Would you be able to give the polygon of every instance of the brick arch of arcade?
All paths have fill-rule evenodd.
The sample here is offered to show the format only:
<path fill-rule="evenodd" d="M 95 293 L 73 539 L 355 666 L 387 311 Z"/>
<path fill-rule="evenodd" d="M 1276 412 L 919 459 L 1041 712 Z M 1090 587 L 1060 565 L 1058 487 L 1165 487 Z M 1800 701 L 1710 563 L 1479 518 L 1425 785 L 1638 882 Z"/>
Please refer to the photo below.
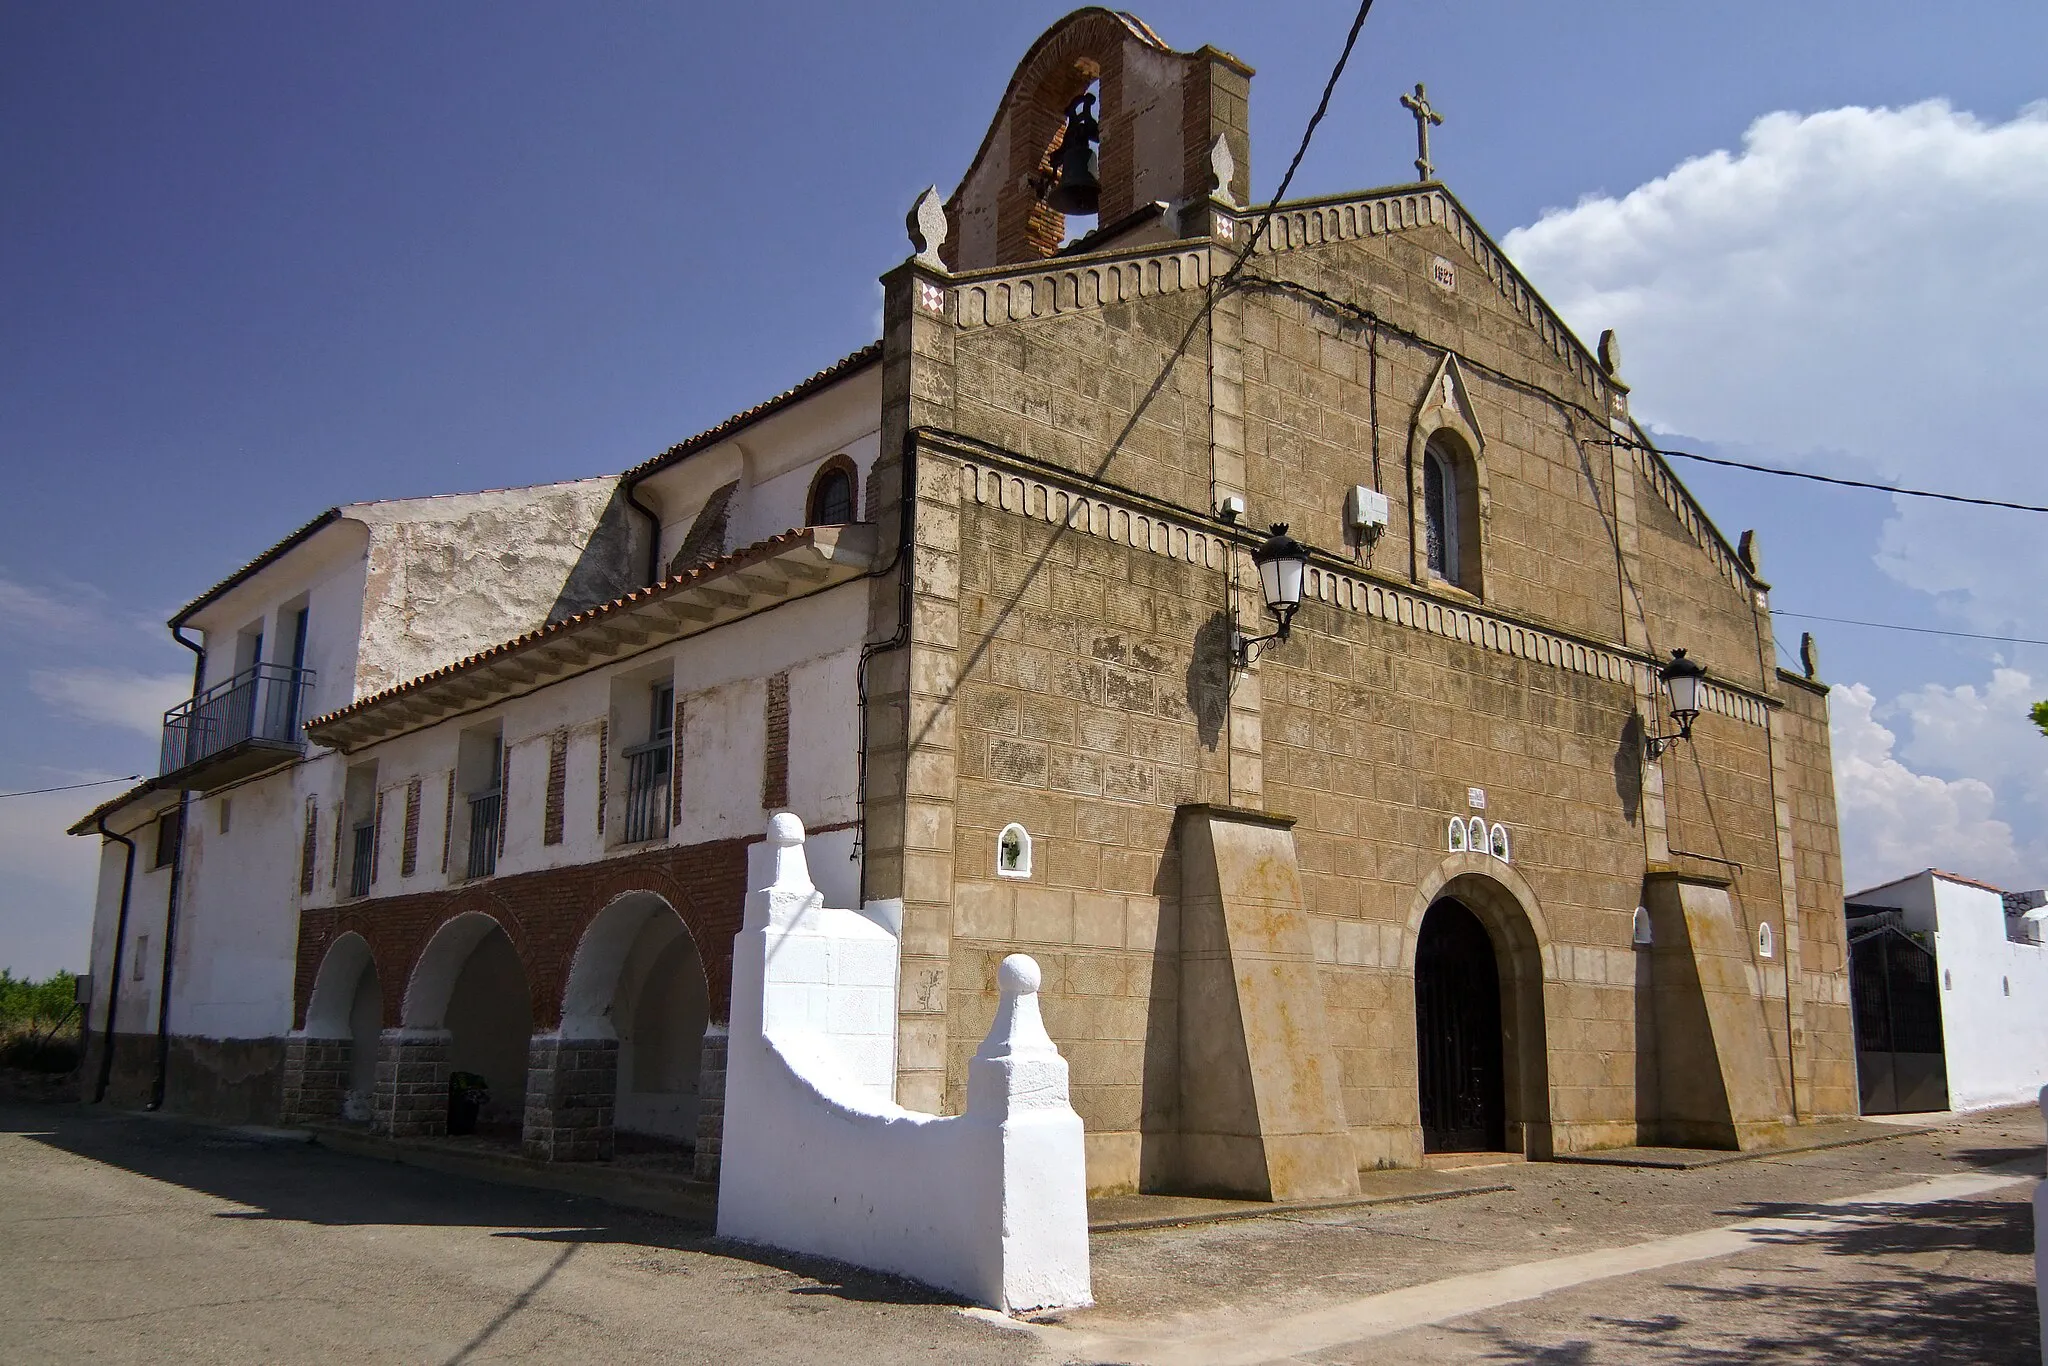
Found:
<path fill-rule="evenodd" d="M 740 927 L 746 884 L 746 839 L 732 839 L 651 852 L 603 862 L 518 874 L 452 890 L 386 898 L 302 911 L 295 989 L 294 1027 L 303 1029 L 313 987 L 327 950 L 340 935 L 353 931 L 369 943 L 381 993 L 384 1027 L 397 1028 L 401 1022 L 404 994 L 422 955 L 441 927 L 460 915 L 477 911 L 501 925 L 518 955 L 528 985 L 534 1030 L 541 1032 L 557 1027 L 572 957 L 593 919 L 618 897 L 638 891 L 657 895 L 674 908 L 698 947 L 708 981 L 710 1019 L 723 1022 L 729 1014 L 732 939 Z"/>

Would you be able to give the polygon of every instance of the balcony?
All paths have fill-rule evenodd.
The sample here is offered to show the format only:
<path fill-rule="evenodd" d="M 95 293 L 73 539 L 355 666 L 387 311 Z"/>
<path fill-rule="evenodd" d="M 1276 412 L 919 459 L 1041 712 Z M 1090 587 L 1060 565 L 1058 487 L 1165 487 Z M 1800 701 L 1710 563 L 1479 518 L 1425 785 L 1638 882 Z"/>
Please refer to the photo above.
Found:
<path fill-rule="evenodd" d="M 275 664 L 259 664 L 216 685 L 165 713 L 159 775 L 190 791 L 208 791 L 292 762 L 306 752 L 303 730 L 307 698 L 315 677 L 311 671 Z"/>

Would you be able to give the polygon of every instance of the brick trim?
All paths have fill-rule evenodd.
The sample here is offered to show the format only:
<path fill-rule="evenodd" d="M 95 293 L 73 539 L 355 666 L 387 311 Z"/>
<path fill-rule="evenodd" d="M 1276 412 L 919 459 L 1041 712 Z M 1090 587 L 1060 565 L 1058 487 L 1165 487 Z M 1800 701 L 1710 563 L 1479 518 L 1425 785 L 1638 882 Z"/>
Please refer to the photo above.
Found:
<path fill-rule="evenodd" d="M 369 883 L 373 886 L 379 881 L 382 834 L 386 794 L 382 789 L 376 793 L 373 807 L 371 860 L 370 864 Z"/>
<path fill-rule="evenodd" d="M 456 774 L 452 767 L 446 774 L 446 790 L 444 802 L 444 816 L 440 860 L 440 872 L 444 877 L 448 874 L 452 836 L 452 823 L 456 792 Z"/>
<path fill-rule="evenodd" d="M 683 811 L 683 799 L 682 768 L 685 755 L 684 729 L 685 719 L 685 699 L 679 691 L 674 699 L 671 736 L 672 753 L 669 777 L 670 791 L 670 812 L 669 831 L 673 832 L 680 827 Z"/>
<path fill-rule="evenodd" d="M 547 846 L 559 845 L 564 839 L 564 813 L 568 732 L 566 728 L 558 728 L 549 738 L 548 770 L 544 801 L 543 843 Z"/>
<path fill-rule="evenodd" d="M 609 719 L 599 721 L 598 734 L 598 762 L 595 830 L 601 841 L 604 835 L 607 812 L 609 771 Z"/>
<path fill-rule="evenodd" d="M 400 875 L 403 879 L 414 875 L 417 869 L 418 842 L 422 794 L 422 780 L 416 776 L 407 781 L 402 841 Z"/>
<path fill-rule="evenodd" d="M 308 896 L 313 893 L 316 879 L 318 824 L 317 797 L 307 796 L 305 808 L 305 824 L 302 844 L 299 889 L 301 896 Z"/>
<path fill-rule="evenodd" d="M 789 672 L 782 671 L 766 679 L 765 701 L 766 739 L 764 748 L 763 807 L 771 811 L 780 810 L 788 804 L 789 688 Z"/>

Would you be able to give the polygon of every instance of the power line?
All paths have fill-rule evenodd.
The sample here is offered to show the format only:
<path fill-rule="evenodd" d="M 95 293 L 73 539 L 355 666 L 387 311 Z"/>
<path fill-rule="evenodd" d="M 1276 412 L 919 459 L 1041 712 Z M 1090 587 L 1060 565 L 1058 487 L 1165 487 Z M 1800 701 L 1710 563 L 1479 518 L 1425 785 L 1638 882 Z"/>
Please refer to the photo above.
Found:
<path fill-rule="evenodd" d="M 78 790 L 113 784 L 140 781 L 141 774 L 126 776 L 75 784 L 21 791 L 0 793 L 0 799 L 10 798 Z"/>
<path fill-rule="evenodd" d="M 2048 513 L 2048 506 L 1916 489 L 1774 467 L 1658 447 L 1616 436 L 1615 443 L 1655 452 L 1660 455 L 1777 476 L 1907 496 L 2036 513 Z"/>
<path fill-rule="evenodd" d="M 1336 85 L 1343 72 L 1374 0 L 1362 0 L 1339 56 L 1327 80 L 1318 104 L 1306 126 L 1301 140 L 1279 185 L 1245 247 L 1224 278 L 1225 284 L 1240 271 L 1265 233 L 1275 212 L 1283 201 L 1295 175 L 1304 158 L 1319 124 L 1325 116 Z"/>
<path fill-rule="evenodd" d="M 1772 609 L 1772 615 L 1798 619 L 1869 628 L 2017 644 L 2048 645 L 2048 641 L 2014 636 L 1976 633 L 1840 618 Z"/>

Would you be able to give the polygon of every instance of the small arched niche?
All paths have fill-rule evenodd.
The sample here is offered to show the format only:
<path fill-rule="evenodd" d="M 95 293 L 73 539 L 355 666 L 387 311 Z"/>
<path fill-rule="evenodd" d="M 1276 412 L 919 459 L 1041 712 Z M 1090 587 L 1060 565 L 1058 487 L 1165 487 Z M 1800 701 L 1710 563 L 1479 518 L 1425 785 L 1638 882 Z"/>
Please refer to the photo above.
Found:
<path fill-rule="evenodd" d="M 1003 827 L 996 840 L 995 871 L 1000 878 L 1028 879 L 1032 874 L 1032 837 L 1022 824 L 1013 822 Z"/>

